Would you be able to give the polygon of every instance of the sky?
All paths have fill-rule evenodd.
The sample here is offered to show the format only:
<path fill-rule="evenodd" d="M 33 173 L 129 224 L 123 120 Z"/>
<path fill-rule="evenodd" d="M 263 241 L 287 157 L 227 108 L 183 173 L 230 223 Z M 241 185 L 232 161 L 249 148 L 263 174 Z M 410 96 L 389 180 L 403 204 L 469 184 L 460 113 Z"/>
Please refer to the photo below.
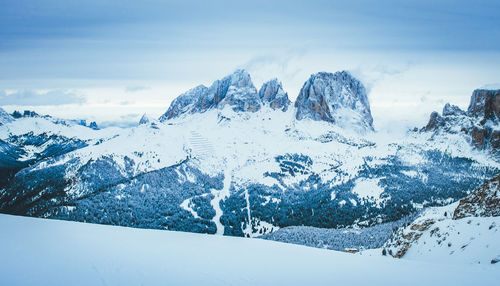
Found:
<path fill-rule="evenodd" d="M 0 105 L 8 111 L 29 109 L 64 118 L 96 121 L 102 126 L 116 125 L 125 126 L 135 123 L 145 113 L 155 118 L 164 113 L 173 99 L 183 92 L 200 84 L 208 85 L 239 68 L 248 70 L 257 88 L 271 78 L 279 78 L 292 101 L 296 98 L 303 84 L 312 73 L 348 70 L 366 86 L 373 114 L 375 129 L 396 130 L 425 125 L 431 111 L 442 109 L 446 101 L 466 109 L 473 89 L 489 86 L 499 86 L 500 79 L 500 1 L 328 1 L 324 0 L 290 1 L 129 1 L 89 0 L 85 1 L 25 0 L 0 0 Z"/>

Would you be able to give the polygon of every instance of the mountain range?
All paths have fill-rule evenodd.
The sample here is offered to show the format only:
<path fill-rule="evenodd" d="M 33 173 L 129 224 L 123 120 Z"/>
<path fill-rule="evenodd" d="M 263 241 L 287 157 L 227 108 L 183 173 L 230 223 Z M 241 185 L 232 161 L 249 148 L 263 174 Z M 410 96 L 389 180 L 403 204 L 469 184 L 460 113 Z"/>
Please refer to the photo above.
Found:
<path fill-rule="evenodd" d="M 427 125 L 410 131 L 402 138 L 388 139 L 375 130 L 366 89 L 361 82 L 345 71 L 333 73 L 320 72 L 312 75 L 304 84 L 295 103 L 291 102 L 279 81 L 275 79 L 265 82 L 258 91 L 246 70 L 238 70 L 207 87 L 200 85 L 180 95 L 157 121 L 144 116 L 139 125 L 129 129 L 107 128 L 98 130 L 48 116 L 25 116 L 15 118 L 0 110 L 0 211 L 4 213 L 49 218 L 125 226 L 253 237 L 269 234 L 285 228 L 288 236 L 303 231 L 303 227 L 330 229 L 369 227 L 405 220 L 428 207 L 444 206 L 463 198 L 498 172 L 500 167 L 498 159 L 500 94 L 498 90 L 474 90 L 467 112 L 447 103 L 441 115 L 433 112 Z"/>

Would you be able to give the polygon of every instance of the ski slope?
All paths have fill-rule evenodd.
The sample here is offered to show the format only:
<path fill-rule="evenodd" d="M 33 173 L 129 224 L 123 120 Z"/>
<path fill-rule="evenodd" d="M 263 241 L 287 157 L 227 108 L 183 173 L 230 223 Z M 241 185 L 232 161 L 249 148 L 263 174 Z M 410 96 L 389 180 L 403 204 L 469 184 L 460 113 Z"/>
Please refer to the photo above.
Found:
<path fill-rule="evenodd" d="M 33 218 L 0 215 L 0 251 L 2 255 L 0 262 L 0 285 L 68 285 L 269 285 L 469 285 L 496 285 L 500 277 L 498 265 L 439 264 L 435 263 L 392 259 L 387 257 L 372 257 L 255 239 L 250 239 L 165 231 L 137 229 Z"/>

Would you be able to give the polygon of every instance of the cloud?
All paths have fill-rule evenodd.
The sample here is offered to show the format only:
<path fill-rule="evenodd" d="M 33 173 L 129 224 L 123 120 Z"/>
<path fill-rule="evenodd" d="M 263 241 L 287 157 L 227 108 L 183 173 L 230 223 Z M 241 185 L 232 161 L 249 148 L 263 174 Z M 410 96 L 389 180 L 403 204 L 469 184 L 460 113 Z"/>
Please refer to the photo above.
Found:
<path fill-rule="evenodd" d="M 141 114 L 135 113 L 131 113 L 129 114 L 122 115 L 121 114 L 120 119 L 125 121 L 129 120 L 133 120 L 135 121 L 139 119 L 137 118 L 141 116 Z"/>
<path fill-rule="evenodd" d="M 500 89 L 500 83 L 491 83 L 493 84 L 488 84 L 481 86 L 481 89 L 486 89 L 493 90 Z"/>
<path fill-rule="evenodd" d="M 150 90 L 152 88 L 148 86 L 129 86 L 125 88 L 125 91 L 128 92 L 134 92 L 146 90 Z"/>
<path fill-rule="evenodd" d="M 415 64 L 412 62 L 407 62 L 402 65 L 395 65 L 377 64 L 372 66 L 366 65 L 361 65 L 349 71 L 353 74 L 353 75 L 362 81 L 368 93 L 370 92 L 373 87 L 379 82 L 387 78 L 392 78 L 405 73 L 409 71 Z"/>
<path fill-rule="evenodd" d="M 240 67 L 245 69 L 251 71 L 258 73 L 267 73 L 271 72 L 277 75 L 277 74 L 284 77 L 294 77 L 301 71 L 301 67 L 294 66 L 290 63 L 293 61 L 304 56 L 306 53 L 306 49 L 302 47 L 302 48 L 291 49 L 287 51 L 285 51 L 278 55 L 276 54 L 268 54 L 255 56 L 248 61 Z"/>
<path fill-rule="evenodd" d="M 0 91 L 0 105 L 8 105 L 31 106 L 63 105 L 66 104 L 81 104 L 86 102 L 85 97 L 82 95 L 71 92 L 64 90 L 55 89 L 44 92 L 33 90 L 20 90 L 13 92 L 8 93 L 5 91 Z"/>

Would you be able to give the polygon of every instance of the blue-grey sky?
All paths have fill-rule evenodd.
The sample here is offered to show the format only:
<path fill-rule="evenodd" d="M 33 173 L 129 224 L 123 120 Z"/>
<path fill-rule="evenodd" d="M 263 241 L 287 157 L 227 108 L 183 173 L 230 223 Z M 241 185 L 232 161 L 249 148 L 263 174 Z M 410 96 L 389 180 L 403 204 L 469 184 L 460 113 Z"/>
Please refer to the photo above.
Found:
<path fill-rule="evenodd" d="M 157 117 L 178 94 L 201 83 L 208 84 L 238 68 L 247 68 L 258 87 L 264 81 L 273 77 L 279 78 L 293 100 L 303 83 L 312 72 L 349 70 L 363 81 L 368 88 L 376 126 L 383 127 L 396 120 L 412 125 L 423 125 L 430 111 L 441 108 L 448 101 L 465 108 L 473 89 L 500 82 L 500 1 L 494 1 L 268 1 L 112 1 L 0 0 L 0 104 L 8 110 L 30 108 L 64 117 L 77 116 L 104 122 L 135 120 L 145 111 Z"/>

